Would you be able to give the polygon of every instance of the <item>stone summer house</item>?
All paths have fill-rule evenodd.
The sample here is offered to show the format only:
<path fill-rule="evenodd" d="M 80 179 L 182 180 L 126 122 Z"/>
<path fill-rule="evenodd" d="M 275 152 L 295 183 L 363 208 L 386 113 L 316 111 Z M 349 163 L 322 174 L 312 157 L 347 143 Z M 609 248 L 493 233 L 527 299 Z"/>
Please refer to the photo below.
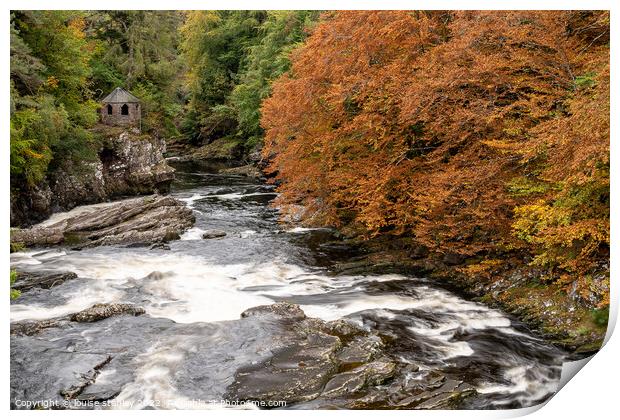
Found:
<path fill-rule="evenodd" d="M 103 124 L 114 126 L 132 127 L 141 128 L 141 105 L 139 99 L 129 92 L 119 87 L 117 87 L 101 101 L 101 120 Z"/>

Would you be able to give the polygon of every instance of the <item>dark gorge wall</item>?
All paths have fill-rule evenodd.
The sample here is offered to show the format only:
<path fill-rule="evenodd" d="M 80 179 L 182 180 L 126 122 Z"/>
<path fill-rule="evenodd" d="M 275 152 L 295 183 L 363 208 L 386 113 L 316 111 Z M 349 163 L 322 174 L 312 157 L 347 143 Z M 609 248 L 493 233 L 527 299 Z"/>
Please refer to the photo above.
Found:
<path fill-rule="evenodd" d="M 11 184 L 11 226 L 25 226 L 44 220 L 53 212 L 69 210 L 79 205 L 96 203 L 123 196 L 168 192 L 175 170 L 166 163 L 163 155 L 165 151 L 165 140 L 148 135 L 139 135 L 117 129 L 106 129 L 101 135 L 103 139 L 98 149 L 98 158 L 90 162 L 59 162 L 56 168 L 50 172 L 47 179 L 32 187 Z"/>

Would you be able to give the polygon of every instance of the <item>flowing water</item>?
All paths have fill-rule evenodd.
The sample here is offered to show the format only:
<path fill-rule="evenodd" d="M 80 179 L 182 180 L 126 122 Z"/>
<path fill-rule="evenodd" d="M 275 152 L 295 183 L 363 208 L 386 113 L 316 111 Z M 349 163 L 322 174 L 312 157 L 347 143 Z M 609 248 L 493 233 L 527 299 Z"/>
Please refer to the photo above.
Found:
<path fill-rule="evenodd" d="M 479 394 L 467 403 L 468 408 L 508 408 L 530 406 L 547 400 L 557 388 L 563 355 L 559 350 L 533 335 L 522 325 L 504 313 L 464 299 L 426 279 L 395 274 L 377 275 L 335 275 L 328 270 L 333 261 L 345 259 L 355 251 L 335 245 L 331 230 L 322 229 L 288 228 L 279 224 L 277 211 L 268 205 L 276 197 L 272 187 L 242 177 L 209 173 L 189 165 L 179 166 L 172 195 L 184 201 L 196 214 L 196 224 L 178 240 L 170 243 L 170 250 L 141 248 L 103 247 L 81 250 L 58 248 L 11 254 L 12 266 L 29 270 L 63 270 L 75 272 L 80 277 L 48 290 L 30 292 L 11 306 L 11 321 L 51 318 L 75 312 L 101 302 L 132 302 L 144 307 L 150 316 L 170 319 L 180 324 L 238 319 L 241 312 L 250 307 L 281 301 L 298 303 L 308 316 L 331 320 L 345 317 L 394 341 L 391 352 L 399 360 L 420 366 L 419 376 L 429 369 L 439 369 L 475 386 Z M 138 357 L 135 377 L 118 398 L 132 399 L 149 392 L 153 395 L 174 395 L 180 401 L 184 396 L 177 390 L 172 390 L 166 378 L 173 373 L 166 366 L 182 356 L 177 350 L 185 345 L 182 341 L 176 341 L 169 346 L 155 348 Z M 228 233 L 224 238 L 204 240 L 201 234 L 209 229 L 221 229 Z"/>

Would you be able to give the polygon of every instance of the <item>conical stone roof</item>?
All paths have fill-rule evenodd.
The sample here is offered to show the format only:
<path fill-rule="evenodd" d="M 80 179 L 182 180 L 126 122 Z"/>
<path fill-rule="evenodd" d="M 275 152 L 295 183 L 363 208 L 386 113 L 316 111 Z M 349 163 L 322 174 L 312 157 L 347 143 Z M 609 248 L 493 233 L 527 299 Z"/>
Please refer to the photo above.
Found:
<path fill-rule="evenodd" d="M 104 103 L 140 103 L 139 99 L 129 92 L 119 87 L 117 87 L 108 95 L 101 101 Z"/>

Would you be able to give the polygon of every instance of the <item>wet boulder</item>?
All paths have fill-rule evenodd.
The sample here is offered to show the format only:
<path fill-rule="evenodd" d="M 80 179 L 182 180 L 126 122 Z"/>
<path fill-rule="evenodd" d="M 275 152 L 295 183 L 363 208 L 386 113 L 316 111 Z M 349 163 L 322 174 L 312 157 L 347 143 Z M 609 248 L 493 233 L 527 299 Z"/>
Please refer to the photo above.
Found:
<path fill-rule="evenodd" d="M 350 368 L 354 368 L 370 361 L 372 358 L 381 353 L 383 346 L 382 340 L 376 336 L 365 336 L 361 337 L 358 337 L 352 341 L 337 355 L 337 359 L 341 367 Z"/>
<path fill-rule="evenodd" d="M 202 235 L 202 239 L 212 239 L 224 237 L 228 234 L 224 231 L 216 229 L 206 230 Z"/>
<path fill-rule="evenodd" d="M 245 311 L 241 315 L 242 318 L 259 317 L 271 317 L 290 320 L 303 320 L 307 318 L 305 314 L 298 305 L 284 302 L 280 302 L 269 305 L 264 305 L 251 308 Z"/>
<path fill-rule="evenodd" d="M 234 382 L 227 390 L 226 398 L 238 401 L 284 401 L 288 404 L 312 400 L 318 398 L 330 398 L 356 392 L 363 388 L 381 384 L 393 376 L 396 365 L 387 356 L 377 360 L 383 353 L 383 344 L 380 338 L 372 335 L 350 323 L 342 320 L 327 322 L 314 318 L 308 318 L 297 304 L 278 303 L 249 309 L 242 314 L 242 318 L 278 319 L 286 325 L 291 334 L 281 347 L 268 358 L 259 363 L 243 367 L 236 372 Z"/>
<path fill-rule="evenodd" d="M 49 328 L 55 328 L 66 327 L 69 321 L 81 323 L 91 323 L 115 316 L 122 315 L 138 316 L 146 313 L 143 308 L 131 304 L 121 303 L 98 303 L 84 310 L 65 316 L 43 320 L 28 320 L 12 322 L 10 326 L 10 331 L 11 335 L 34 336 Z"/>
<path fill-rule="evenodd" d="M 31 321 L 27 321 L 15 322 L 10 324 L 10 335 L 21 335 L 30 336 L 35 335 L 39 333 L 43 330 L 47 328 L 58 327 L 62 324 L 58 319 L 48 319 L 50 320 Z"/>
<path fill-rule="evenodd" d="M 442 382 L 440 386 L 434 389 L 426 390 L 408 397 L 398 402 L 397 406 L 421 409 L 430 409 L 449 408 L 456 402 L 464 397 L 472 395 L 476 392 L 474 387 L 461 381 L 453 379 L 447 379 Z"/>
<path fill-rule="evenodd" d="M 387 358 L 383 358 L 360 366 L 354 369 L 334 376 L 325 386 L 321 395 L 324 397 L 329 397 L 346 396 L 362 390 L 364 387 L 380 385 L 393 378 L 396 372 L 396 364 Z"/>
<path fill-rule="evenodd" d="M 100 303 L 101 304 L 96 304 L 89 308 L 81 311 L 70 316 L 71 321 L 78 322 L 94 322 L 117 315 L 126 314 L 137 316 L 145 313 L 144 309 L 131 304 L 111 303 L 104 304 Z"/>
<path fill-rule="evenodd" d="M 233 400 L 248 401 L 284 401 L 288 403 L 309 400 L 317 397 L 330 377 L 336 371 L 336 364 L 332 358 L 341 346 L 339 338 L 318 332 L 304 337 L 300 337 L 293 343 L 275 352 L 272 357 L 260 364 L 248 366 L 237 371 L 234 383 L 228 388 L 227 398 Z"/>

